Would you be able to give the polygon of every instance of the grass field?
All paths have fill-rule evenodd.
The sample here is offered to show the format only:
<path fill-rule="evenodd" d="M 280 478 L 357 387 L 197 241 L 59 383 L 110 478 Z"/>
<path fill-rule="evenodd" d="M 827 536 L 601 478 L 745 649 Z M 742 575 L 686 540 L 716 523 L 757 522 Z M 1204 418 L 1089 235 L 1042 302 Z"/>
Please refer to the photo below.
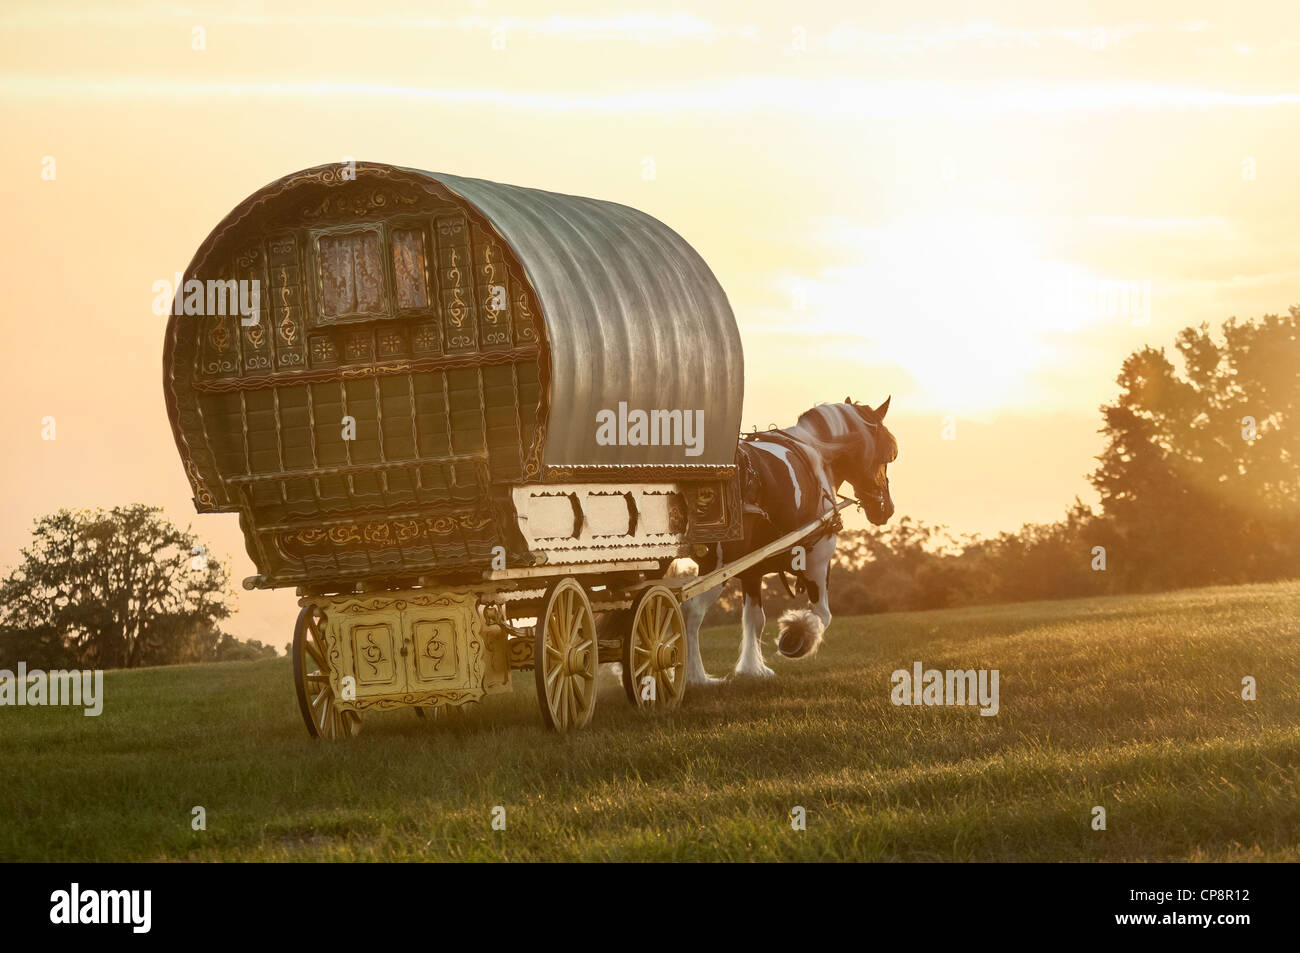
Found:
<path fill-rule="evenodd" d="M 298 717 L 288 659 L 107 673 L 104 715 L 88 719 L 77 709 L 0 708 L 0 860 L 504 859 L 509 860 L 1198 860 L 1300 859 L 1300 582 L 1161 594 L 835 619 L 820 655 L 800 663 L 770 658 L 778 679 L 738 681 L 689 694 L 682 709 L 670 715 L 640 716 L 612 689 L 601 696 L 590 728 L 563 739 L 541 729 L 530 673 L 517 673 L 514 694 L 490 698 L 459 720 L 420 721 L 409 711 L 368 716 L 358 739 L 336 744 L 311 743 Z M 974 708 L 896 707 L 890 703 L 890 673 L 918 661 L 935 668 L 998 668 L 1001 712 L 982 718 Z M 734 662 L 739 629 L 726 627 L 705 632 L 706 664 L 719 675 Z M 793 831 L 788 812 L 797 804 L 807 810 L 807 830 Z M 1243 701 L 1240 682 L 1248 674 L 1258 681 L 1258 700 Z M 191 831 L 191 807 L 206 808 L 207 830 Z M 1091 829 L 1091 810 L 1106 807 L 1107 830 Z M 506 830 L 490 828 L 496 805 L 506 808 Z"/>

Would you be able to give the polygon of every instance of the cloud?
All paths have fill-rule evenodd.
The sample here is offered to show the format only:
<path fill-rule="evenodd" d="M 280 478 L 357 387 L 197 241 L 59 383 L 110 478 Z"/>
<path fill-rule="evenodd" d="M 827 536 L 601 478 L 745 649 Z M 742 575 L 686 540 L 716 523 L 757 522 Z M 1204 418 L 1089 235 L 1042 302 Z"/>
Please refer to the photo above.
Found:
<path fill-rule="evenodd" d="M 1124 24 L 1109 26 L 1099 24 L 1050 27 L 1012 27 L 989 22 L 968 22 L 957 26 L 941 25 L 933 28 L 894 32 L 882 32 L 866 29 L 856 24 L 841 24 L 828 33 L 824 42 L 826 47 L 837 52 L 869 52 L 873 54 L 895 56 L 951 51 L 960 47 L 977 47 L 1002 50 L 1039 49 L 1054 45 L 1066 45 L 1100 52 L 1138 37 L 1201 33 L 1210 29 L 1210 24 L 1203 20 L 1166 24 Z"/>
<path fill-rule="evenodd" d="M 1164 233 L 1221 239 L 1234 237 L 1234 226 L 1229 219 L 1219 216 L 1187 217 L 1151 217 L 1108 215 L 1081 216 L 1080 223 L 1098 230 L 1145 233 Z"/>
<path fill-rule="evenodd" d="M 711 41 L 727 37 L 752 38 L 758 33 L 755 27 L 746 25 L 722 25 L 682 12 L 668 14 L 640 12 L 603 16 L 592 16 L 556 14 L 540 17 L 467 15 L 456 18 L 376 12 L 348 13 L 321 12 L 306 14 L 267 12 L 256 7 L 245 10 L 236 9 L 203 11 L 181 9 L 109 10 L 28 9 L 8 11 L 0 16 L 0 27 L 34 29 L 74 26 L 134 28 L 171 25 L 178 22 L 206 25 L 221 24 L 258 27 L 367 29 L 388 32 L 410 30 L 450 30 L 487 33 L 494 30 L 577 39 L 619 39 L 648 44 L 668 40 L 696 40 Z"/>
<path fill-rule="evenodd" d="M 611 114 L 667 112 L 684 115 L 775 111 L 864 120 L 937 116 L 994 118 L 1020 114 L 1055 115 L 1090 112 L 1283 107 L 1300 105 L 1300 92 L 1242 93 L 1183 86 L 1136 83 L 1114 84 L 1068 84 L 877 82 L 851 77 L 822 78 L 748 77 L 663 85 L 598 93 L 465 87 L 428 87 L 357 80 L 309 81 L 293 79 L 217 79 L 186 76 L 0 74 L 0 96 L 17 99 L 46 99 L 169 100 L 315 97 L 408 100 L 454 105 L 487 105 L 537 112 L 581 112 Z"/>

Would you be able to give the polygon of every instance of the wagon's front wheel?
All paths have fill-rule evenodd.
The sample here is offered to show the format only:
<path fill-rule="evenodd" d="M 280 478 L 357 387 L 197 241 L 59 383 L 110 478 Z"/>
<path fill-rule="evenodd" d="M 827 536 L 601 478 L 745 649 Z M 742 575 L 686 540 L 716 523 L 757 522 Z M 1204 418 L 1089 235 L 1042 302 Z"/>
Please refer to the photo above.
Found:
<path fill-rule="evenodd" d="M 653 586 L 639 595 L 634 606 L 632 626 L 623 639 L 622 657 L 623 685 L 629 701 L 641 709 L 671 709 L 679 706 L 685 691 L 685 627 L 678 600 L 670 590 L 663 586 Z"/>
<path fill-rule="evenodd" d="M 561 733 L 588 725 L 594 711 L 598 662 L 598 649 L 594 617 L 585 591 L 575 579 L 565 578 L 553 585 L 548 593 L 536 626 L 534 667 L 538 699 L 544 720 L 549 728 Z"/>
<path fill-rule="evenodd" d="M 338 738 L 355 736 L 360 731 L 360 715 L 352 711 L 342 711 L 337 707 L 329 679 L 329 669 L 324 639 L 325 613 L 319 606 L 307 605 L 301 611 L 296 622 L 292 647 L 294 680 L 301 714 L 311 737 L 332 740 Z"/>

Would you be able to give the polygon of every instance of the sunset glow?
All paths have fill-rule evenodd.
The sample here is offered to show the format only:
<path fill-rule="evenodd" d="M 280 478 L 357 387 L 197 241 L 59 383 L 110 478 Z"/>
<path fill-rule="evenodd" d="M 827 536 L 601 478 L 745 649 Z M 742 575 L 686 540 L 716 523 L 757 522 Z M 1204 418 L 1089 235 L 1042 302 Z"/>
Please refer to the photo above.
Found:
<path fill-rule="evenodd" d="M 0 550 L 13 563 L 35 517 L 59 507 L 158 502 L 230 560 L 236 580 L 252 570 L 234 519 L 194 519 L 188 486 L 176 459 L 159 386 L 162 321 L 151 313 L 152 283 L 180 271 L 211 228 L 250 192 L 293 170 L 354 157 L 609 199 L 659 217 L 700 251 L 728 294 L 745 342 L 745 426 L 787 425 L 819 401 L 894 399 L 890 416 L 902 453 L 891 474 L 900 513 L 982 534 L 1060 516 L 1096 462 L 1099 416 L 1125 355 L 1146 343 L 1167 347 L 1182 326 L 1281 311 L 1300 300 L 1300 244 L 1293 235 L 1300 122 L 1300 9 L 1274 2 L 1245 11 L 1217 2 L 1005 4 L 1001 15 L 969 18 L 960 2 L 871 10 L 850 2 L 769 11 L 746 4 L 697 4 L 669 14 L 582 0 L 560 14 L 535 15 L 527 4 L 393 4 L 364 16 L 353 4 L 132 4 L 101 11 L 82 4 L 12 3 L 0 16 L 0 110 L 7 146 L 0 158 L 10 204 L 5 233 L 3 421 L 8 453 Z M 240 634 L 283 645 L 279 622 L 291 593 L 241 595 Z M 45 416 L 58 420 L 58 440 L 40 439 Z M 73 237 L 72 223 L 94 222 L 93 235 Z M 957 439 L 940 437 L 951 417 Z"/>

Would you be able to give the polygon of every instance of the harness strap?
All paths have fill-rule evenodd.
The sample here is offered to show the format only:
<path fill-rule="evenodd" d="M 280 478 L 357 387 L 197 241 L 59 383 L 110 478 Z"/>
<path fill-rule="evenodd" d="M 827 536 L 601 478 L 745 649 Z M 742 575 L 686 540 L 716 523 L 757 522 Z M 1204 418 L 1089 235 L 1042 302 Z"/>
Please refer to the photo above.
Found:
<path fill-rule="evenodd" d="M 757 516 L 767 522 L 771 522 L 770 516 L 763 507 L 759 505 L 757 491 L 759 483 L 758 472 L 752 457 L 753 449 L 742 441 L 738 446 L 738 466 L 740 481 L 740 488 L 743 510 L 745 514 Z"/>
<path fill-rule="evenodd" d="M 756 450 L 746 444 L 759 440 L 776 443 L 784 447 L 800 459 L 808 471 L 815 474 L 817 469 L 809 455 L 809 449 L 803 442 L 781 430 L 768 430 L 747 434 L 742 437 L 738 449 L 743 464 L 741 468 L 741 491 L 745 512 L 760 516 L 770 524 L 772 519 L 758 504 L 747 499 L 749 487 L 757 487 L 758 473 L 751 456 Z M 801 542 L 812 544 L 843 530 L 843 522 L 840 514 L 837 510 L 832 519 Z M 821 489 L 821 502 L 828 504 L 827 509 L 835 509 L 835 496 L 823 485 Z"/>

